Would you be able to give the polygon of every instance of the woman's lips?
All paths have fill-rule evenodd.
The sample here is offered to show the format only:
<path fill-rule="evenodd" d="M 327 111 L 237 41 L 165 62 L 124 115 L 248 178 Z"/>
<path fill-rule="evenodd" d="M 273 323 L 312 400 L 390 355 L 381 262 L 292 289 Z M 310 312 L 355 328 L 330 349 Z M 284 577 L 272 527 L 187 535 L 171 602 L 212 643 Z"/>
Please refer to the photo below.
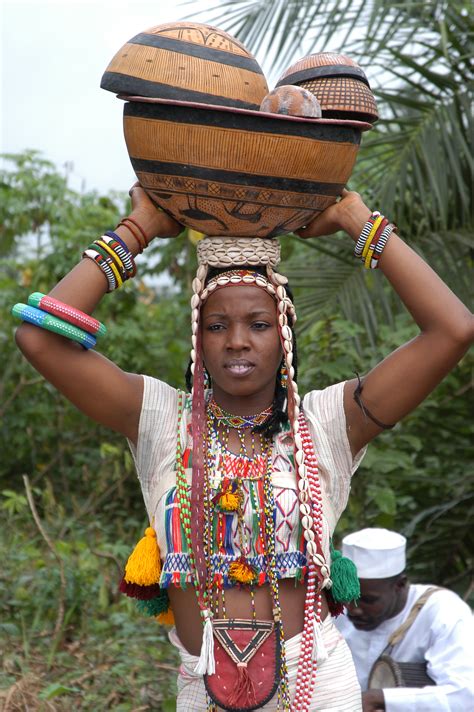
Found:
<path fill-rule="evenodd" d="M 244 360 L 234 360 L 226 363 L 224 367 L 232 376 L 239 377 L 244 377 L 249 375 L 254 368 L 254 364 L 248 361 Z"/>

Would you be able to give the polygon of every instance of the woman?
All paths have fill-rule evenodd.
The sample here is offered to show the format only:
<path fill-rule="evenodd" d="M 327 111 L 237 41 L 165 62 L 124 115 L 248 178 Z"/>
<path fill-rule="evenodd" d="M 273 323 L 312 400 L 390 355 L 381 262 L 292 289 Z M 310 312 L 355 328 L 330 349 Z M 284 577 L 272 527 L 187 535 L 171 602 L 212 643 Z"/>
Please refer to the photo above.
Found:
<path fill-rule="evenodd" d="M 168 593 L 176 625 L 169 636 L 181 654 L 182 664 L 178 681 L 178 710 L 232 709 L 361 710 L 360 693 L 349 653 L 331 621 L 329 538 L 347 501 L 351 478 L 369 441 L 413 410 L 458 362 L 473 340 L 473 316 L 430 268 L 401 240 L 384 217 L 370 211 L 357 193 L 345 191 L 340 199 L 300 232 L 304 237 L 327 235 L 342 229 L 353 239 L 366 264 L 380 267 L 420 328 L 420 334 L 388 356 L 365 376 L 362 383 L 352 380 L 306 395 L 302 408 L 296 385 L 296 355 L 292 326 L 296 318 L 285 278 L 273 271 L 278 261 L 273 241 L 263 241 L 263 257 L 215 259 L 225 241 L 207 255 L 203 246 L 192 302 L 194 391 L 192 401 L 157 379 L 126 373 L 95 351 L 82 349 L 63 337 L 24 323 L 17 331 L 17 344 L 35 368 L 85 414 L 129 438 L 149 515 L 155 529 L 163 563 L 159 581 Z M 89 248 L 84 258 L 50 293 L 55 298 L 90 315 L 104 294 L 134 272 L 133 258 L 155 235 L 175 237 L 181 226 L 154 207 L 137 184 L 131 189 L 132 213 L 109 236 L 108 246 L 118 253 L 107 268 L 103 242 Z M 125 577 L 125 586 L 146 588 L 145 579 Z M 213 387 L 204 391 L 204 378 L 208 376 Z"/>

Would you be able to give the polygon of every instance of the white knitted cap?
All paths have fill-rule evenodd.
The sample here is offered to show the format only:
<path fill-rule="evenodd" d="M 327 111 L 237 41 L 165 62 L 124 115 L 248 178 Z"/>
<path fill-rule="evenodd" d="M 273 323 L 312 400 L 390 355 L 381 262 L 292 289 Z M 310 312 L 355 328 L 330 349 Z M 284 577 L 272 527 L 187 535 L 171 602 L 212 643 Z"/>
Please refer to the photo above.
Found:
<path fill-rule="evenodd" d="M 396 532 L 381 528 L 366 528 L 345 536 L 342 541 L 342 554 L 351 560 L 356 565 L 359 579 L 382 579 L 394 576 L 404 571 L 406 564 L 406 537 Z"/>

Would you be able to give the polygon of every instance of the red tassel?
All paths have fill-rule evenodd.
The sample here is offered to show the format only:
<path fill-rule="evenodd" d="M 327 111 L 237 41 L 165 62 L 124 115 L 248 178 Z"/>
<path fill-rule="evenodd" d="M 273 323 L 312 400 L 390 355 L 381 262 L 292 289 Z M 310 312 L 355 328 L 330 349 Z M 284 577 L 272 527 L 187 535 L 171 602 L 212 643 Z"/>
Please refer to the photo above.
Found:
<path fill-rule="evenodd" d="M 242 705 L 249 707 L 253 706 L 257 704 L 254 684 L 249 674 L 246 663 L 237 663 L 238 675 L 238 680 L 231 695 L 228 699 L 228 704 L 231 706 L 237 706 L 242 707 Z M 242 700 L 242 696 L 246 697 Z"/>
<path fill-rule="evenodd" d="M 331 589 L 325 589 L 328 606 L 329 611 L 333 617 L 336 617 L 344 612 L 344 607 L 342 603 L 335 601 L 331 593 Z"/>
<path fill-rule="evenodd" d="M 128 583 L 123 577 L 119 585 L 119 590 L 127 596 L 141 600 L 149 600 L 158 596 L 160 592 L 160 586 L 156 584 L 148 586 L 142 586 L 138 584 Z"/>

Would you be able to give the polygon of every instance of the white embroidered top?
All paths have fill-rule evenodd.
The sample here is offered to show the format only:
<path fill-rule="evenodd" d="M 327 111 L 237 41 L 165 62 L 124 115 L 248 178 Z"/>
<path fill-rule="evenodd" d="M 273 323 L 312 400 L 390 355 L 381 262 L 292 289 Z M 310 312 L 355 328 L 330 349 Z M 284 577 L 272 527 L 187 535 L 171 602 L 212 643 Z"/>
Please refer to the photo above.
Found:
<path fill-rule="evenodd" d="M 163 563 L 160 585 L 164 587 L 171 585 L 184 586 L 192 581 L 186 539 L 181 526 L 176 498 L 176 474 L 175 467 L 178 417 L 177 390 L 154 378 L 144 376 L 144 389 L 137 444 L 136 448 L 130 443 L 149 519 L 154 522 Z M 323 498 L 323 551 L 329 563 L 329 540 L 348 500 L 351 478 L 366 451 L 361 451 L 353 461 L 347 436 L 343 400 L 344 382 L 319 391 L 310 391 L 303 400 L 303 409 L 307 418 L 317 457 Z M 273 480 L 276 511 L 275 525 L 277 573 L 278 578 L 302 578 L 306 570 L 305 542 L 301 531 L 293 456 L 292 438 L 288 431 L 279 433 L 274 439 L 273 452 Z M 259 584 L 266 581 L 258 523 L 261 510 L 261 479 L 249 471 L 249 476 L 241 478 L 244 492 L 243 516 L 247 538 L 247 549 L 244 553 L 238 548 L 241 543 L 237 531 L 237 515 L 233 512 L 221 516 L 221 545 L 212 558 L 213 573 L 225 586 L 230 584 L 227 577 L 229 564 L 243 554 L 259 573 Z M 192 477 L 192 431 L 190 419 L 190 409 L 186 409 L 181 425 L 181 442 L 188 484 Z M 216 476 L 220 479 L 232 473 L 232 453 L 221 452 L 222 472 Z M 220 486 L 216 479 L 212 484 L 214 490 Z"/>

